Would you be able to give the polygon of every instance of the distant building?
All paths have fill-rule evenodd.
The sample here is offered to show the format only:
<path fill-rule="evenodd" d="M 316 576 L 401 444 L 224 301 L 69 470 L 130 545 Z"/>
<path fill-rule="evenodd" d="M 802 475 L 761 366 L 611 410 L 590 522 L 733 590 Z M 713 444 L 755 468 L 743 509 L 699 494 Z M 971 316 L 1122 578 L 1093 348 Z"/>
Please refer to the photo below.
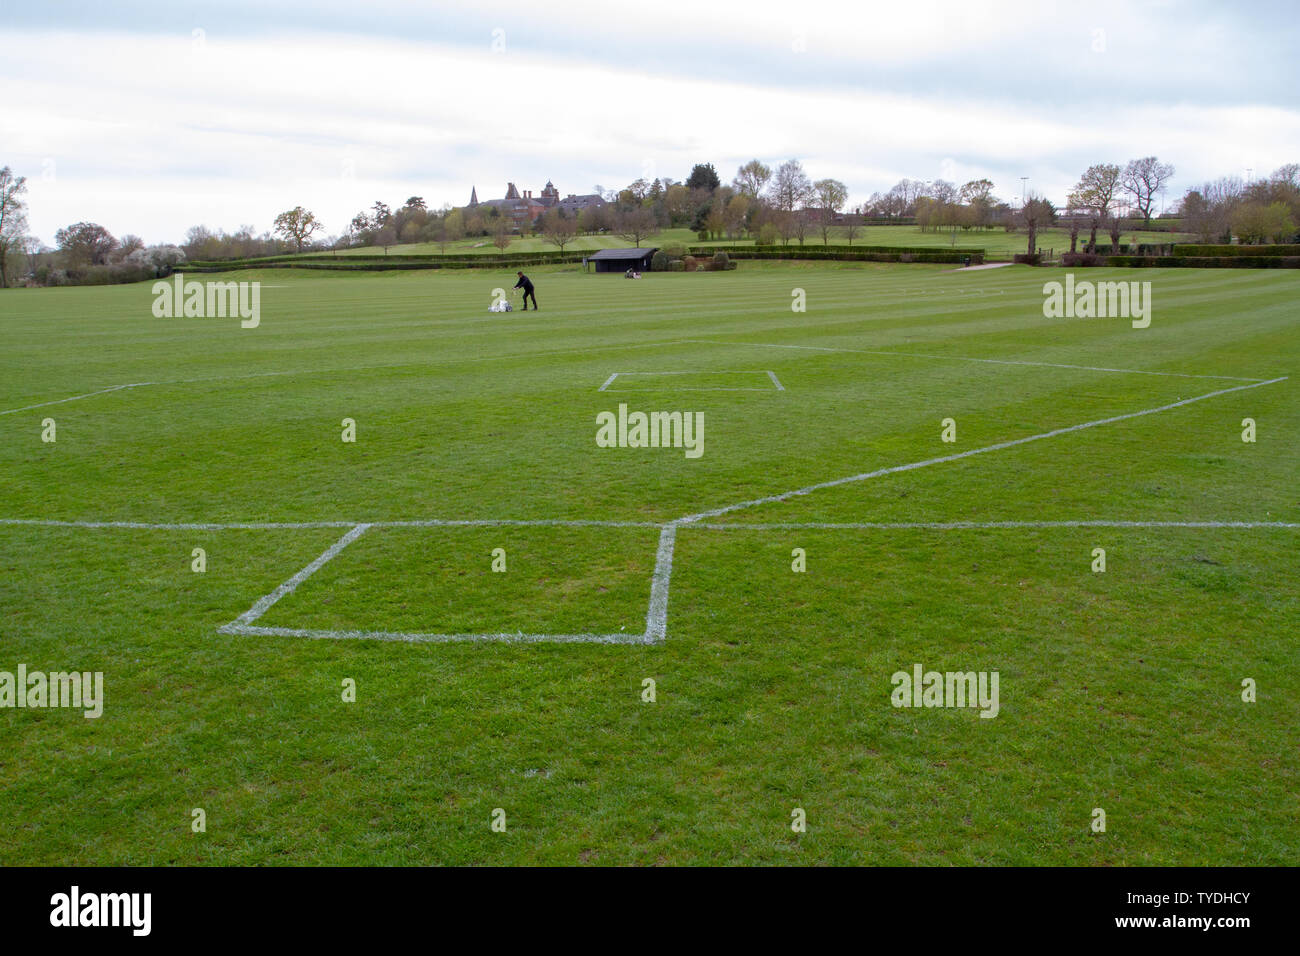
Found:
<path fill-rule="evenodd" d="M 598 194 L 575 195 L 571 194 L 564 199 L 558 201 L 557 206 L 568 215 L 575 215 L 587 208 L 599 208 L 606 205 L 605 200 Z"/>
<path fill-rule="evenodd" d="M 472 187 L 470 200 L 466 208 L 475 209 L 482 207 L 494 207 L 518 229 L 532 225 L 548 208 L 559 208 L 567 216 L 574 217 L 584 209 L 605 206 L 605 200 L 597 194 L 577 195 L 571 194 L 562 200 L 558 190 L 550 180 L 535 198 L 531 190 L 520 191 L 514 182 L 508 182 L 505 195 L 502 199 L 479 201 L 476 186 Z"/>

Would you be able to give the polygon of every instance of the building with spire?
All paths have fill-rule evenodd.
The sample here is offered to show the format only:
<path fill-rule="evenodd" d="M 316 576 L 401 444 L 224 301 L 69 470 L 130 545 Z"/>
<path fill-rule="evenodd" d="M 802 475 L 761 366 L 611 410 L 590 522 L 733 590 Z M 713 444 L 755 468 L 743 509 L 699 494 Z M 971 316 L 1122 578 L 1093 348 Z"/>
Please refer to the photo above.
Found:
<path fill-rule="evenodd" d="M 571 195 L 563 200 L 552 181 L 548 180 L 538 196 L 534 196 L 531 190 L 519 190 L 514 182 L 508 182 L 504 198 L 480 201 L 477 196 L 476 186 L 472 186 L 470 201 L 466 208 L 492 207 L 496 209 L 519 229 L 532 225 L 548 208 L 558 208 L 567 216 L 575 216 L 583 209 L 605 205 L 604 199 L 595 193 L 581 196 Z"/>

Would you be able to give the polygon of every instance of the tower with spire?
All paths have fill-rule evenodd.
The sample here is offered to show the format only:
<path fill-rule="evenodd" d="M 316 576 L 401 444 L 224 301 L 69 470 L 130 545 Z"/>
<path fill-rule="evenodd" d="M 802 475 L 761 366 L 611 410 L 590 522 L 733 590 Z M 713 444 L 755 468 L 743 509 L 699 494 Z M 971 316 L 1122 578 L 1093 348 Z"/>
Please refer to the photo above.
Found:
<path fill-rule="evenodd" d="M 471 196 L 468 205 L 469 209 L 475 207 L 479 204 L 476 191 L 476 186 L 472 186 Z"/>

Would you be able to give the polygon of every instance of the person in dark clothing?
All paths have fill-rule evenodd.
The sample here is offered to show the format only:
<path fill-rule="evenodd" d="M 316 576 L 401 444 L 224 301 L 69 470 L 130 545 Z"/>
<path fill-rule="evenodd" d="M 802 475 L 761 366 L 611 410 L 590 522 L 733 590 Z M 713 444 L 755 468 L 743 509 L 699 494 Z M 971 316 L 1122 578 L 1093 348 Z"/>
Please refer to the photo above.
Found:
<path fill-rule="evenodd" d="M 527 311 L 527 306 L 530 296 L 533 303 L 534 311 L 539 311 L 538 307 L 533 284 L 523 272 L 519 270 L 518 274 L 518 280 L 514 288 L 517 289 L 523 288 L 523 302 L 522 311 Z"/>

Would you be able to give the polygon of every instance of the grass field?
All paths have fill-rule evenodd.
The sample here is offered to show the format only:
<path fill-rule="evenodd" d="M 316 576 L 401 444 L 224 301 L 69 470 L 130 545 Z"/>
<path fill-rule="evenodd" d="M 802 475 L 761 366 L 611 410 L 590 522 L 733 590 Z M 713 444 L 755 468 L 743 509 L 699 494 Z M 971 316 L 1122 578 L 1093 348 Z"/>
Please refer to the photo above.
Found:
<path fill-rule="evenodd" d="M 734 273 L 653 274 L 636 283 L 559 267 L 534 271 L 543 312 L 488 314 L 493 287 L 510 285 L 513 272 L 420 272 L 374 275 L 237 272 L 231 279 L 263 281 L 258 329 L 228 318 L 154 318 L 150 285 L 8 291 L 0 302 L 0 669 L 104 671 L 106 704 L 98 720 L 69 709 L 0 709 L 0 864 L 504 864 L 509 863 L 1294 864 L 1300 844 L 1300 591 L 1299 278 L 1285 270 L 1087 270 L 1086 278 L 1152 282 L 1152 320 L 1043 318 L 1043 284 L 1059 270 L 743 263 Z M 633 410 L 703 412 L 704 450 L 597 447 L 596 416 L 623 403 Z M 998 672 L 1000 710 L 892 707 L 891 675 L 913 669 Z M 1258 702 L 1242 702 L 1242 679 L 1257 681 Z M 206 572 L 191 571 L 193 548 L 206 549 Z M 1257 441 L 1242 442 L 1243 418 L 1256 421 Z"/>
<path fill-rule="evenodd" d="M 861 229 L 851 244 L 865 246 L 904 246 L 946 249 L 953 247 L 984 248 L 989 256 L 1007 259 L 1013 254 L 1026 252 L 1027 236 L 1022 232 L 1008 232 L 1002 228 L 983 231 L 957 231 L 955 239 L 951 231 L 926 232 L 915 226 L 869 226 Z M 677 228 L 665 230 L 640 244 L 645 247 L 660 247 L 670 243 L 685 245 L 709 245 L 752 244 L 747 240 L 721 240 L 702 243 L 691 229 Z M 566 246 L 566 252 L 628 247 L 628 240 L 612 235 L 582 235 Z M 445 254 L 496 254 L 501 252 L 489 239 L 480 237 L 447 244 Z M 1125 230 L 1120 242 L 1167 243 L 1191 241 L 1189 235 Z M 1037 245 L 1044 250 L 1053 249 L 1058 253 L 1069 250 L 1069 232 L 1064 229 L 1049 229 L 1038 232 Z M 515 238 L 506 249 L 506 253 L 556 251 L 556 247 L 539 237 Z M 391 246 L 387 254 L 443 254 L 443 248 L 435 243 L 414 243 Z M 372 246 L 339 250 L 338 256 L 385 254 L 382 247 Z M 819 231 L 810 231 L 805 240 L 806 247 L 817 248 L 823 244 Z M 831 245 L 849 244 L 841 229 L 835 227 L 829 236 Z M 1098 244 L 1110 244 L 1109 235 L 1098 234 Z M 1088 237 L 1085 232 L 1081 237 L 1080 249 Z"/>

